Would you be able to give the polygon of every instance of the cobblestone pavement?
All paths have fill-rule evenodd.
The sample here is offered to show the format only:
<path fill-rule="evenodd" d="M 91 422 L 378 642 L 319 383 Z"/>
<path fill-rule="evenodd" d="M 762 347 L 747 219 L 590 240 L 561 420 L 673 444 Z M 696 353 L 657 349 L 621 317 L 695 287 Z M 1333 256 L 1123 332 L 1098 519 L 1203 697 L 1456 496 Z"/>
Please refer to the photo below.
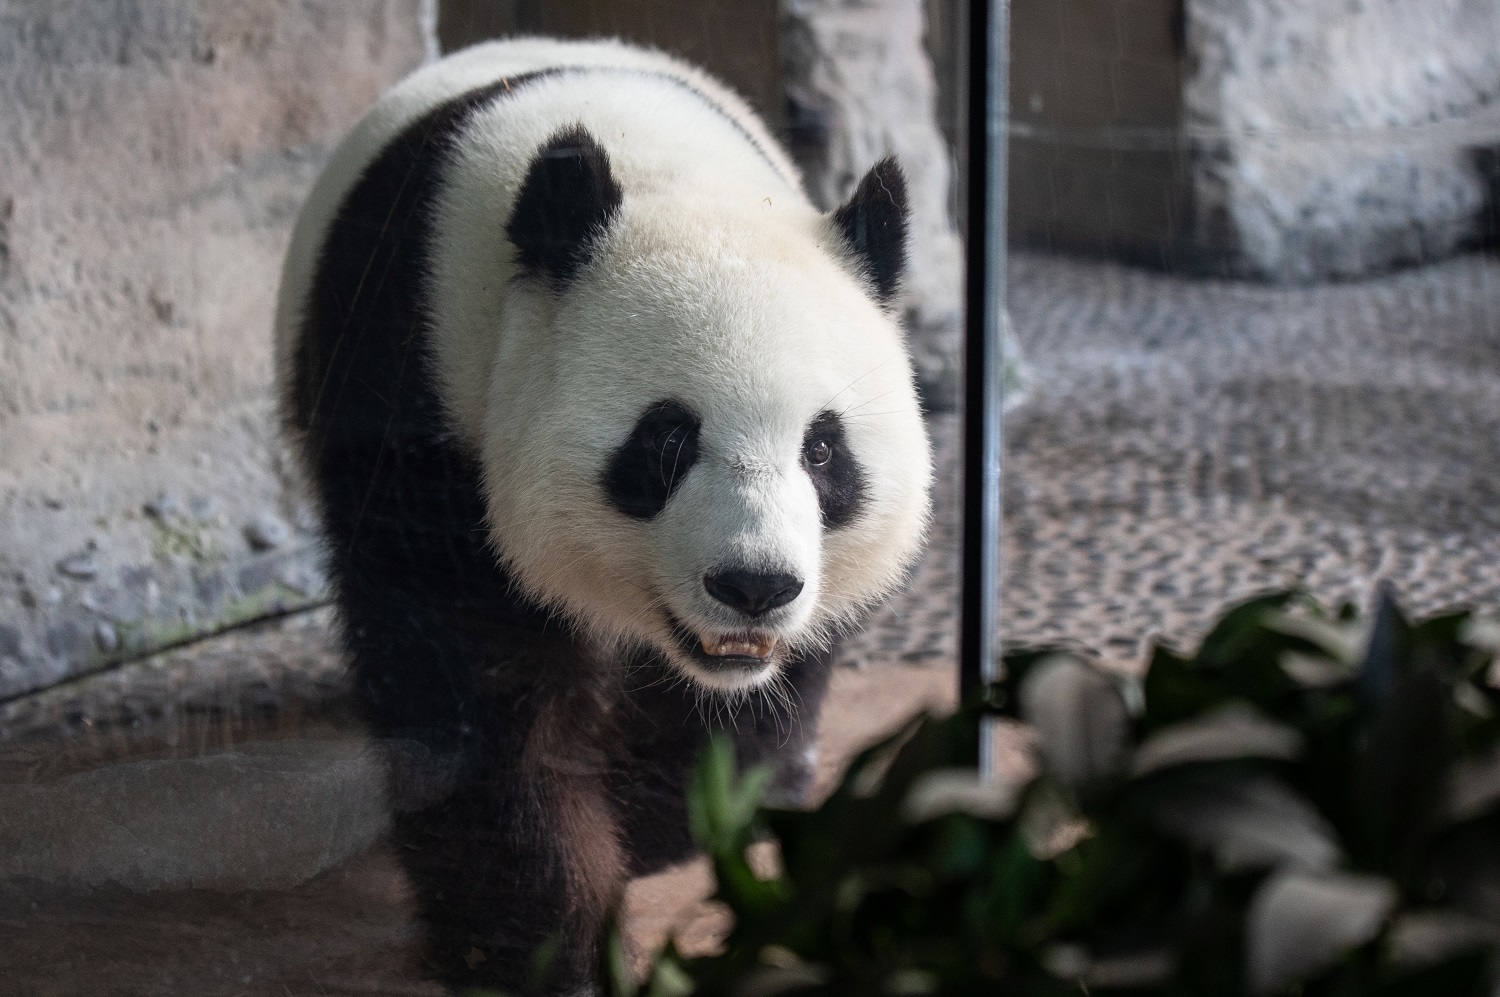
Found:
<path fill-rule="evenodd" d="M 1190 646 L 1224 603 L 1270 587 L 1301 584 L 1325 601 L 1367 604 L 1376 580 L 1392 580 L 1409 610 L 1420 615 L 1463 602 L 1492 613 L 1500 608 L 1500 258 L 1472 255 L 1375 280 L 1296 290 L 1180 279 L 1109 264 L 1020 255 L 1011 266 L 1009 293 L 1013 320 L 1032 374 L 1030 397 L 1006 420 L 1004 635 L 1015 642 L 1072 641 L 1125 665 L 1139 662 L 1154 635 Z"/>
<path fill-rule="evenodd" d="M 1408 610 L 1419 615 L 1460 604 L 1500 612 L 1500 258 L 1478 254 L 1362 283 L 1287 290 L 1238 283 L 1189 280 L 1107 263 L 1022 254 L 1012 259 L 1008 305 L 1029 373 L 1027 397 L 1005 417 L 1002 631 L 1007 644 L 1070 643 L 1096 652 L 1112 665 L 1140 667 L 1154 638 L 1191 647 L 1226 604 L 1271 588 L 1303 585 L 1324 602 L 1367 604 L 1377 580 L 1392 580 Z M 953 659 L 958 495 L 952 481 L 960 427 L 952 418 L 932 421 L 941 467 L 932 545 L 910 586 L 845 653 L 851 661 Z"/>

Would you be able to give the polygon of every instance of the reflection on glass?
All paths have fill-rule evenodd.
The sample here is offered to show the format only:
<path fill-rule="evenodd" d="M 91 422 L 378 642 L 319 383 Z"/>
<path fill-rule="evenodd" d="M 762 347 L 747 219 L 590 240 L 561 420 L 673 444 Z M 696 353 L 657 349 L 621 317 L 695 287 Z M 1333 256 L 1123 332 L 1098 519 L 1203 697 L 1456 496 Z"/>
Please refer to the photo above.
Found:
<path fill-rule="evenodd" d="M 39 4 L 1 24 L 0 235 L 0 992 L 151 994 L 443 994 L 443 982 L 524 984 L 533 948 L 552 952 L 558 986 L 581 986 L 616 901 L 636 969 L 670 937 L 685 953 L 711 952 L 728 927 L 702 862 L 675 863 L 689 847 L 683 787 L 710 728 L 775 761 L 778 798 L 822 799 L 856 751 L 922 708 L 953 706 L 957 658 L 963 298 L 966 9 L 952 0 L 552 2 L 247 3 L 219 9 L 169 0 L 146 13 L 111 5 Z M 1303 587 L 1325 606 L 1359 606 L 1366 622 L 1315 631 L 1333 651 L 1258 662 L 1349 711 L 1371 709 L 1350 662 L 1395 660 L 1391 604 L 1369 625 L 1381 583 L 1414 618 L 1466 604 L 1476 619 L 1414 648 L 1444 663 L 1500 643 L 1500 355 L 1496 256 L 1500 14 L 1483 2 L 1287 4 L 1267 0 L 1010 0 L 1008 141 L 1007 343 L 1002 622 L 1007 645 L 1065 644 L 1026 699 L 1043 748 L 1009 725 L 994 749 L 1002 778 L 1048 774 L 1063 793 L 1000 796 L 951 771 L 914 794 L 937 844 L 917 865 L 1005 841 L 1028 814 L 1013 870 L 1099 870 L 1107 822 L 1075 820 L 1097 776 L 1146 782 L 1203 748 L 1259 751 L 1256 771 L 1322 806 L 1318 781 L 1381 741 L 1361 721 L 1325 755 L 1243 708 L 1126 759 L 1143 703 L 1093 666 L 1139 677 L 1159 643 L 1190 652 L 1229 605 L 1272 588 Z M 1458 719 L 1454 770 L 1426 766 L 1447 727 L 1343 781 L 1381 816 L 1471 822 L 1422 877 L 1394 875 L 1388 839 L 1344 840 L 1349 811 L 1301 821 L 1281 856 L 1364 879 L 1291 878 L 1224 936 L 1232 983 L 1176 992 L 1272 991 L 1420 951 L 1423 938 L 1474 945 L 1494 936 L 1491 703 L 1482 671 L 1438 687 L 1433 716 Z M 1131 934 L 1057 916 L 977 968 L 992 977 L 1022 964 L 1053 986 L 1159 985 L 1185 966 L 1171 926 L 1217 924 L 1197 907 L 1176 921 L 1142 914 L 1161 892 L 1126 890 Z M 1211 835 L 1187 803 L 1148 840 L 1203 837 L 1185 868 L 1249 903 L 1236 817 Z M 446 65 L 440 54 L 508 34 L 655 44 L 709 75 L 634 50 L 524 45 Z M 757 966 L 795 975 L 807 960 L 779 942 L 753 953 Z M 867 599 L 878 602 L 833 650 L 812 639 Z M 1352 920 L 1355 927 L 1311 956 L 1260 944 L 1302 942 Z M 1406 931 L 1430 904 L 1462 909 L 1435 934 Z M 1040 690 L 1072 690 L 1088 710 L 1046 712 Z M 353 133 L 366 111 L 413 71 L 427 73 Z M 774 849 L 751 849 L 754 876 L 776 876 Z M 932 507 L 921 552 L 912 532 L 926 493 Z M 937 977 L 894 976 L 912 994 Z"/>
<path fill-rule="evenodd" d="M 6 116 L 14 188 L 0 190 L 0 304 L 6 363 L 5 533 L 0 569 L 0 977 L 29 993 L 442 993 L 444 985 L 524 989 L 538 951 L 551 956 L 549 991 L 577 992 L 596 971 L 605 930 L 618 912 L 639 961 L 672 936 L 687 952 L 711 950 L 725 930 L 691 843 L 684 789 L 711 730 L 735 740 L 741 764 L 772 763 L 770 798 L 792 805 L 822 798 L 854 752 L 919 710 L 953 703 L 961 257 L 952 202 L 960 11 L 905 0 L 854 11 L 832 4 L 412 4 L 207 13 L 171 5 L 156 19 L 66 6 L 19 19 L 5 76 L 22 97 Z M 613 43 L 516 41 L 438 61 L 439 53 L 499 35 L 618 36 L 687 60 Z"/>

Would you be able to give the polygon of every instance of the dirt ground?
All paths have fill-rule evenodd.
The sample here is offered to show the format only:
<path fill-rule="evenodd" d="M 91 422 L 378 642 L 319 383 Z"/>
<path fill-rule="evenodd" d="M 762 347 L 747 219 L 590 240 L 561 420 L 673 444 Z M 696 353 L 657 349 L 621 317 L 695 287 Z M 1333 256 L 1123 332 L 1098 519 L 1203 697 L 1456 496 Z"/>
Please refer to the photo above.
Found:
<path fill-rule="evenodd" d="M 1104 263 L 1021 254 L 1010 270 L 1011 311 L 1030 371 L 1029 397 L 1006 417 L 1003 634 L 1010 643 L 1065 642 L 1090 650 L 1115 666 L 1139 668 L 1153 639 L 1191 645 L 1225 603 L 1271 587 L 1304 584 L 1322 599 L 1365 602 L 1378 579 L 1393 580 L 1407 605 L 1420 613 L 1463 602 L 1494 613 L 1500 604 L 1500 259 L 1477 254 L 1366 282 L 1291 290 L 1187 280 Z M 0 880 L 0 993 L 240 996 L 438 993 L 412 973 L 405 883 L 384 846 L 376 845 L 295 888 L 246 892 L 66 890 L 32 881 Z M 341 681 L 325 614 L 315 613 L 243 631 L 0 708 L 0 784 L 41 780 L 138 757 L 202 757 L 252 738 L 294 738 L 313 727 L 358 737 L 341 708 Z M 827 785 L 851 753 L 918 710 L 953 702 L 957 547 L 954 466 L 957 420 L 934 417 L 940 476 L 931 548 L 904 592 L 846 650 L 824 713 L 820 779 Z M 700 902 L 710 887 L 703 868 L 691 865 L 632 884 L 625 907 L 631 934 L 644 951 L 674 932 L 689 946 L 709 944 L 723 920 Z"/>

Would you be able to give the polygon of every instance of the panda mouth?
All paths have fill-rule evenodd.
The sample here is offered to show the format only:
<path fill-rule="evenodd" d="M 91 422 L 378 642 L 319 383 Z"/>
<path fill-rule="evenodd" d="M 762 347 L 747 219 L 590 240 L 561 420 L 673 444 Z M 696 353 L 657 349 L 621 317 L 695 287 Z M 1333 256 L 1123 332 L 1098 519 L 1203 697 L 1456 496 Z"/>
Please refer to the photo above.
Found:
<path fill-rule="evenodd" d="M 754 631 L 740 631 L 722 634 L 701 634 L 689 629 L 673 616 L 669 624 L 677 644 L 685 655 L 701 666 L 716 671 L 752 668 L 758 671 L 775 661 L 783 642 L 775 635 Z"/>
<path fill-rule="evenodd" d="M 700 638 L 702 652 L 714 658 L 746 658 L 761 662 L 768 661 L 772 656 L 779 642 L 777 637 L 751 632 L 740 632 L 717 637 L 705 636 Z"/>

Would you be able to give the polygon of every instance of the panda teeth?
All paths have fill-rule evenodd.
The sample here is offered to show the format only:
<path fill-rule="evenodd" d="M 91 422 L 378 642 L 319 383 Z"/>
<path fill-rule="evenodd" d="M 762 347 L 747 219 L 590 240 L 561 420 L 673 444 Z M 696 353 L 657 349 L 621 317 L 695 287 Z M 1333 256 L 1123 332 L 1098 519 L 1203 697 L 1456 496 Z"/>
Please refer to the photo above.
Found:
<path fill-rule="evenodd" d="M 720 638 L 702 637 L 703 650 L 709 655 L 717 657 L 730 656 L 739 656 L 767 660 L 774 651 L 777 641 L 776 637 L 764 637 L 748 634 L 735 634 Z"/>

